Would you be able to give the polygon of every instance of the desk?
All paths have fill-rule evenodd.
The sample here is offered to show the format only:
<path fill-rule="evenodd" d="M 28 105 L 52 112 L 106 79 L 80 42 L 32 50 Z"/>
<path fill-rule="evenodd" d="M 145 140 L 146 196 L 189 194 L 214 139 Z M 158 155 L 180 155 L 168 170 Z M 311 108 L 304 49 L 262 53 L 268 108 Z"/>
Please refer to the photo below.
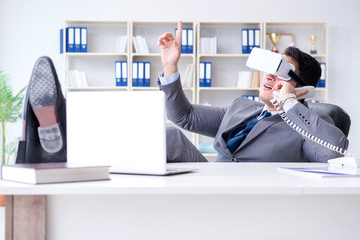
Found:
<path fill-rule="evenodd" d="M 249 239 L 359 239 L 360 193 L 360 178 L 317 179 L 290 175 L 276 172 L 277 166 L 306 166 L 310 164 L 278 163 L 187 163 L 185 164 L 172 164 L 176 167 L 189 167 L 199 169 L 195 173 L 164 177 L 132 175 L 111 175 L 111 181 L 85 182 L 60 184 L 30 185 L 0 181 L 0 194 L 13 195 L 46 195 L 47 212 L 46 217 L 46 232 L 48 240 L 103 239 L 111 240 L 121 239 Z M 323 166 L 323 164 L 311 164 L 311 166 Z"/>

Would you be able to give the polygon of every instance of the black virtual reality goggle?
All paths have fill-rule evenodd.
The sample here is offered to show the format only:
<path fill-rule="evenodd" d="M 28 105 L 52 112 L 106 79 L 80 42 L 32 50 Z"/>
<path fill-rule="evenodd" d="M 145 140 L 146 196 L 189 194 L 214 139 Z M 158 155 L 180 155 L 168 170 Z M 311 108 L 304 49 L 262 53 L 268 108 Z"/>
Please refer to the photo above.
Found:
<path fill-rule="evenodd" d="M 246 66 L 252 69 L 274 75 L 283 80 L 288 81 L 292 78 L 299 86 L 304 86 L 309 85 L 299 77 L 295 72 L 295 66 L 287 61 L 282 55 L 271 51 L 258 48 L 253 48 L 247 61 Z"/>

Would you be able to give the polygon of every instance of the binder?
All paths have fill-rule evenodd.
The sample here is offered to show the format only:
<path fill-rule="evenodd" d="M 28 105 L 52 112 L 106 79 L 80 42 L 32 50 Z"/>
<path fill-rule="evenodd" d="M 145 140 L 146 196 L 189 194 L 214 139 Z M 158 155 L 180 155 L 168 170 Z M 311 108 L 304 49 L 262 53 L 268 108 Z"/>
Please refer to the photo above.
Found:
<path fill-rule="evenodd" d="M 121 83 L 122 83 L 121 78 L 121 62 L 119 61 L 115 61 L 115 74 L 116 86 L 122 86 Z"/>
<path fill-rule="evenodd" d="M 188 45 L 187 40 L 187 29 L 182 29 L 182 34 L 181 49 L 181 53 L 187 53 L 188 46 L 186 45 Z"/>
<path fill-rule="evenodd" d="M 254 29 L 254 47 L 260 48 L 260 29 L 256 28 L 258 29 Z"/>
<path fill-rule="evenodd" d="M 200 62 L 199 69 L 199 86 L 201 87 L 205 87 L 205 65 L 206 63 L 204 62 Z"/>
<path fill-rule="evenodd" d="M 212 74 L 211 69 L 212 71 L 212 66 L 211 62 L 206 62 L 205 69 L 205 87 L 211 87 L 212 76 L 211 76 Z"/>
<path fill-rule="evenodd" d="M 80 33 L 81 39 L 81 47 L 80 52 L 87 52 L 87 27 L 82 27 L 80 28 L 81 30 L 81 35 Z"/>
<path fill-rule="evenodd" d="M 252 49 L 253 49 L 255 44 L 254 41 L 254 31 L 255 33 L 254 29 L 248 29 L 248 53 L 250 53 Z"/>
<path fill-rule="evenodd" d="M 66 52 L 73 52 L 75 51 L 74 40 L 75 42 L 75 38 L 74 34 L 75 36 L 74 29 L 75 31 L 74 27 L 69 27 L 67 28 L 66 29 Z"/>
<path fill-rule="evenodd" d="M 138 85 L 136 86 L 143 87 L 144 85 L 144 62 L 138 62 Z"/>
<path fill-rule="evenodd" d="M 60 54 L 63 54 L 63 43 L 64 45 L 63 40 L 63 35 L 64 37 L 63 33 L 63 29 L 60 29 Z"/>
<path fill-rule="evenodd" d="M 127 68 L 127 63 L 126 61 L 122 61 L 121 64 L 121 86 L 127 86 L 127 74 L 128 76 L 127 71 L 128 73 Z"/>
<path fill-rule="evenodd" d="M 242 29 L 242 52 L 243 54 L 247 54 L 249 53 L 248 50 L 248 29 Z"/>
<path fill-rule="evenodd" d="M 189 54 L 193 54 L 193 30 L 194 29 L 190 28 L 188 29 L 187 30 L 187 53 Z"/>
<path fill-rule="evenodd" d="M 151 62 L 145 62 L 145 73 L 144 86 L 146 87 L 150 87 L 151 83 Z"/>
<path fill-rule="evenodd" d="M 81 36 L 81 32 L 79 27 L 75 27 L 75 52 L 80 52 Z"/>
<path fill-rule="evenodd" d="M 138 85 L 138 62 L 133 62 L 132 65 L 132 85 L 133 87 L 137 87 Z"/>
<path fill-rule="evenodd" d="M 326 82 L 326 63 L 324 62 L 320 62 L 321 72 L 320 80 L 319 81 L 317 85 L 318 88 L 325 88 Z"/>

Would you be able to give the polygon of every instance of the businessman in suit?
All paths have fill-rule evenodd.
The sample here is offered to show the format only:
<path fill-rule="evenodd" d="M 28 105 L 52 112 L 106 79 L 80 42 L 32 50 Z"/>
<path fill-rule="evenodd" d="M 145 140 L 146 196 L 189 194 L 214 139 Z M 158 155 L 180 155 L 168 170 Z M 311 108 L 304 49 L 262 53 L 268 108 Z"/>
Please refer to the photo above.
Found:
<path fill-rule="evenodd" d="M 336 127 L 329 116 L 319 116 L 308 109 L 305 102 L 296 99 L 307 93 L 307 90 L 295 91 L 297 84 L 293 79 L 286 81 L 270 74 L 264 74 L 259 95 L 262 102 L 258 102 L 243 98 L 236 98 L 230 106 L 223 108 L 191 104 L 186 97 L 182 89 L 177 65 L 181 55 L 180 42 L 181 44 L 182 23 L 179 21 L 176 39 L 171 33 L 165 33 L 159 37 L 158 44 L 161 48 L 161 55 L 164 72 L 160 74 L 158 82 L 160 89 L 166 93 L 166 105 L 168 118 L 180 127 L 187 130 L 214 138 L 214 148 L 218 153 L 217 162 L 326 162 L 329 158 L 341 157 L 340 153 L 324 147 L 302 135 L 290 127 L 281 118 L 277 110 L 270 101 L 273 97 L 273 90 L 280 90 L 278 99 L 283 100 L 281 107 L 292 122 L 309 133 L 342 149 L 347 149 L 348 141 L 343 132 Z M 295 73 L 301 77 L 307 84 L 316 87 L 321 75 L 321 69 L 316 59 L 294 47 L 289 47 L 284 51 L 284 56 L 287 61 L 295 66 Z M 195 161 L 207 161 L 202 155 L 178 129 L 170 128 L 167 133 L 168 162 Z M 254 125 L 245 134 L 248 125 Z M 234 141 L 238 137 L 241 141 Z"/>

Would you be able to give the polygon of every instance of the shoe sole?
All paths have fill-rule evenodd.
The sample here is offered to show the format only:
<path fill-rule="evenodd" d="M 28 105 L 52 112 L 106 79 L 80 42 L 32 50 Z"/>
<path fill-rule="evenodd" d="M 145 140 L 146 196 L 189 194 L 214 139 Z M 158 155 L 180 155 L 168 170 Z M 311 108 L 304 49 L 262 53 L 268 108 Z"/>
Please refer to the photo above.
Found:
<path fill-rule="evenodd" d="M 57 90 L 54 75 L 53 69 L 51 64 L 51 60 L 47 57 L 42 57 L 37 60 L 33 69 L 29 87 L 29 102 L 39 122 L 40 128 L 39 126 L 38 131 L 40 142 L 44 150 L 48 152 L 53 153 L 60 151 L 63 146 L 62 136 L 59 123 L 57 122 L 56 109 L 55 107 L 57 98 Z"/>
<path fill-rule="evenodd" d="M 55 105 L 57 97 L 56 90 L 56 86 L 53 72 L 49 60 L 45 57 L 41 57 L 35 64 L 34 68 L 30 82 L 30 90 L 29 101 L 32 107 L 41 127 L 53 125 L 57 123 L 55 112 Z"/>

